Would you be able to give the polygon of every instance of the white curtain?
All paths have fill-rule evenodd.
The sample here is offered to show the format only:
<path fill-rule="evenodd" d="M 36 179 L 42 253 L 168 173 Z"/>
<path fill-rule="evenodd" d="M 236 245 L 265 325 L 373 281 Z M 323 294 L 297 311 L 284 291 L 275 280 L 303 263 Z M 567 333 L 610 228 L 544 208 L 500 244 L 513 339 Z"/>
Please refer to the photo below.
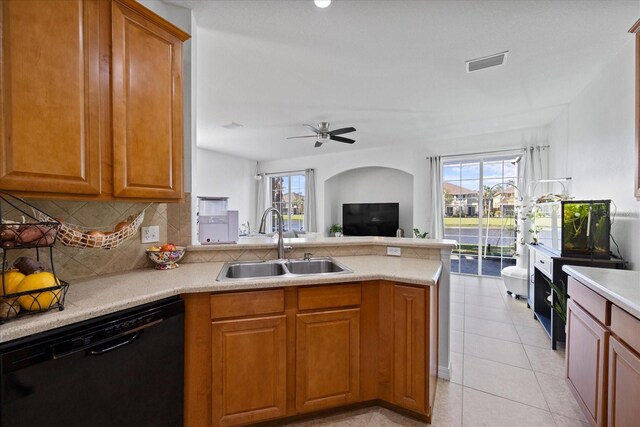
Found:
<path fill-rule="evenodd" d="M 531 242 L 531 235 L 528 231 L 532 226 L 531 222 L 526 215 L 530 210 L 532 205 L 537 197 L 548 192 L 549 189 L 545 183 L 536 184 L 538 180 L 549 178 L 549 147 L 529 146 L 524 149 L 523 161 L 520 179 L 520 195 L 522 199 L 523 208 L 519 219 L 517 241 L 517 250 L 518 256 L 516 260 L 516 267 L 523 268 L 527 268 L 528 258 L 528 252 L 524 245 Z"/>
<path fill-rule="evenodd" d="M 428 201 L 429 205 L 428 212 L 428 226 L 429 238 L 436 239 L 442 239 L 444 236 L 443 188 L 442 177 L 442 162 L 440 156 L 429 157 L 428 186 Z"/>
<path fill-rule="evenodd" d="M 315 175 L 315 169 L 305 169 L 305 195 L 304 218 L 304 222 L 303 227 L 306 232 L 317 232 L 317 217 L 316 198 Z"/>
<path fill-rule="evenodd" d="M 548 158 L 549 148 L 542 146 L 530 146 L 525 149 L 523 161 L 522 182 L 521 191 L 526 201 L 548 192 L 548 188 L 547 184 L 536 184 L 536 181 L 549 178 L 549 165 Z"/>
<path fill-rule="evenodd" d="M 260 225 L 259 223 L 266 208 L 267 187 L 269 178 L 266 174 L 259 174 L 262 179 L 256 181 L 257 185 L 256 198 L 256 217 L 254 227 L 254 231 L 257 232 Z"/>

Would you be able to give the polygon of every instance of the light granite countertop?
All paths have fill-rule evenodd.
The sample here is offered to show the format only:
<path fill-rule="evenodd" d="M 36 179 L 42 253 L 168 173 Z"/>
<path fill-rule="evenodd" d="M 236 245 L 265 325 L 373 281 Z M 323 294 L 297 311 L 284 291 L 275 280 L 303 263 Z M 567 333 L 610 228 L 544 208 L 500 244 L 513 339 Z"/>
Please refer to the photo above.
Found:
<path fill-rule="evenodd" d="M 393 246 L 422 248 L 453 249 L 457 244 L 455 240 L 401 238 L 389 237 L 365 236 L 361 237 L 357 236 L 329 237 L 321 236 L 305 238 L 284 238 L 284 245 L 295 247 L 315 247 L 368 245 L 379 246 Z M 273 236 L 263 236 L 241 237 L 238 243 L 230 244 L 194 245 L 188 247 L 188 251 L 208 251 L 238 249 L 263 249 L 277 247 L 277 235 Z"/>
<path fill-rule="evenodd" d="M 140 270 L 124 273 L 103 276 L 73 283 L 69 288 L 65 302 L 65 309 L 61 311 L 56 310 L 12 320 L 0 326 L 0 343 L 31 335 L 132 307 L 180 294 L 268 288 L 276 287 L 339 283 L 368 280 L 388 280 L 425 286 L 434 285 L 439 278 L 442 270 L 442 261 L 413 258 L 378 256 L 347 256 L 334 259 L 350 268 L 353 273 L 324 276 L 301 276 L 290 278 L 268 278 L 223 282 L 217 282 L 216 279 L 224 263 L 220 262 L 181 264 L 180 268 L 174 270 L 160 271 L 153 269 Z"/>
<path fill-rule="evenodd" d="M 617 306 L 623 309 L 640 320 L 640 271 L 624 270 L 564 265 L 563 269 L 565 272 Z"/>

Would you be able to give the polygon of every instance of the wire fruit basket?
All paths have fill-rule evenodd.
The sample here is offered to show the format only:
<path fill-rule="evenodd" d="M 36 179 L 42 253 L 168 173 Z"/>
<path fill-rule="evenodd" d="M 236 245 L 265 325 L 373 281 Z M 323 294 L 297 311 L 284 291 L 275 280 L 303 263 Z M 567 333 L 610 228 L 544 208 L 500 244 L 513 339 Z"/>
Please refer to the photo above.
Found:
<path fill-rule="evenodd" d="M 0 250 L 2 257 L 0 284 L 0 324 L 19 316 L 56 309 L 63 310 L 65 299 L 69 284 L 56 277 L 53 260 L 53 247 L 59 235 L 60 223 L 22 199 L 0 191 Z M 17 258 L 14 263 L 15 268 L 8 268 L 9 254 L 15 251 L 23 256 L 25 251 L 35 252 L 35 258 L 24 256 Z M 41 262 L 41 251 L 48 253 L 49 269 Z M 15 219 L 7 218 L 10 213 Z"/>

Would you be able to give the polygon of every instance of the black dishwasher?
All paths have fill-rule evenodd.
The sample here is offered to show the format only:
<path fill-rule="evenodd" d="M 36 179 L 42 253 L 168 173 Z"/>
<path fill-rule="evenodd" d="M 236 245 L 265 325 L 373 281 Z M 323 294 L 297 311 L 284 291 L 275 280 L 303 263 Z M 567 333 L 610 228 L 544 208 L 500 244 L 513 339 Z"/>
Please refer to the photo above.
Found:
<path fill-rule="evenodd" d="M 184 302 L 176 297 L 127 310 L 0 345 L 0 427 L 41 426 L 93 426 L 180 427 L 183 423 L 183 392 Z"/>

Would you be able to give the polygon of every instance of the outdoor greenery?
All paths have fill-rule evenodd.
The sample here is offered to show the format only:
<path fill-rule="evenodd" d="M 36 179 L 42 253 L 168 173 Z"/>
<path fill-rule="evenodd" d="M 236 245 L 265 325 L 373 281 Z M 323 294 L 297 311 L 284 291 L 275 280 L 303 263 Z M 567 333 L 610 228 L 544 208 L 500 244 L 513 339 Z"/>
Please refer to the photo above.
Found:
<path fill-rule="evenodd" d="M 460 217 L 444 217 L 444 223 L 445 227 L 477 227 L 479 223 L 479 219 L 476 217 L 458 218 Z M 499 218 L 501 217 L 493 217 L 488 219 L 490 226 L 495 227 L 500 227 L 504 226 L 506 228 L 515 226 L 515 218 L 511 217 Z M 487 218 L 483 218 L 482 224 L 485 228 L 487 223 Z"/>
<path fill-rule="evenodd" d="M 508 245 L 489 245 L 487 249 L 487 256 L 491 256 L 510 257 L 514 256 L 515 249 L 513 244 Z M 460 244 L 455 248 L 451 251 L 455 254 L 466 255 L 471 255 L 478 256 L 478 245 L 474 244 Z"/>

